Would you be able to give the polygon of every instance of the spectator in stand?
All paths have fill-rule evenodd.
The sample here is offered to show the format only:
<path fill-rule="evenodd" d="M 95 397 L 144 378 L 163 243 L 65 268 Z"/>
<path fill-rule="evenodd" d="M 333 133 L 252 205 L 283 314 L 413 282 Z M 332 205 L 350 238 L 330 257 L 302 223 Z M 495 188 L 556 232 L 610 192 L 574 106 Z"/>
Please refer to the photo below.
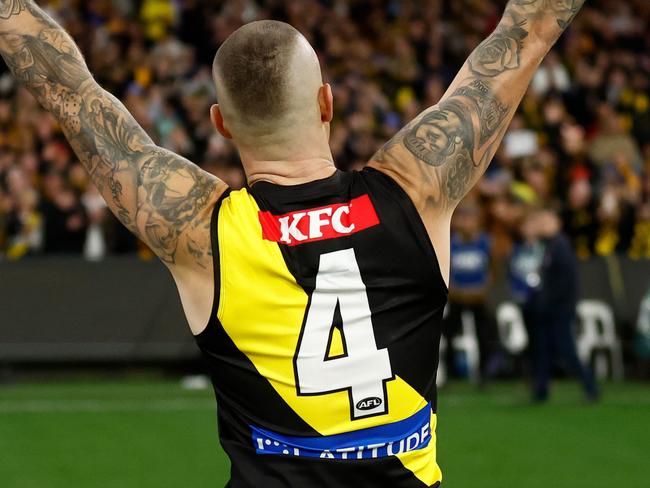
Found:
<path fill-rule="evenodd" d="M 329 71 L 325 74 L 335 92 L 337 117 L 331 131 L 334 157 L 342 169 L 359 168 L 377 148 L 424 107 L 435 104 L 466 56 L 496 24 L 502 0 L 436 0 L 380 2 L 331 0 L 229 0 L 221 2 L 202 0 L 93 0 L 41 1 L 67 27 L 81 47 L 97 80 L 122 100 L 155 140 L 226 178 L 235 188 L 245 184 L 235 150 L 214 132 L 206 115 L 215 96 L 210 77 L 212 56 L 226 37 L 245 22 L 271 17 L 292 23 L 312 42 Z M 519 210 L 509 202 L 512 187 L 533 194 L 535 201 L 561 205 L 565 224 L 583 259 L 595 254 L 634 253 L 648 214 L 643 209 L 650 199 L 650 41 L 646 32 L 650 21 L 650 3 L 646 0 L 590 0 L 577 20 L 542 65 L 514 123 L 512 131 L 481 185 L 478 198 L 487 212 L 485 224 L 492 234 L 495 256 L 505 256 L 511 251 Z M 46 176 L 55 170 L 73 195 L 75 209 L 88 190 L 88 182 L 77 178 L 74 159 L 53 120 L 0 68 L 0 259 L 20 234 L 14 218 L 32 198 L 8 189 L 13 169 L 20 168 L 30 189 L 36 192 L 39 205 L 48 205 Z M 107 254 L 136 252 L 140 246 L 107 215 L 101 222 Z M 589 183 L 590 202 L 602 202 L 613 191 L 616 202 L 599 212 L 595 203 L 584 203 L 584 183 L 574 185 L 577 179 Z M 97 243 L 97 226 L 84 223 L 77 230 Z M 58 227 L 48 220 L 57 214 L 41 214 L 44 228 Z M 75 240 L 68 252 L 79 253 L 85 248 Z M 592 209 L 595 222 L 585 224 L 584 214 Z M 35 246 L 24 257 L 40 252 Z M 607 53 L 598 47 L 607 44 Z"/>
<path fill-rule="evenodd" d="M 533 305 L 533 298 L 541 282 L 540 272 L 544 255 L 544 247 L 537 231 L 532 211 L 528 211 L 521 221 L 518 234 L 519 238 L 513 249 L 509 262 L 509 278 L 511 294 L 516 304 L 521 308 L 529 337 L 531 335 L 535 311 Z"/>
<path fill-rule="evenodd" d="M 33 255 L 39 253 L 43 245 L 43 219 L 41 214 L 38 210 L 38 195 L 36 191 L 30 187 L 21 191 L 16 199 L 16 207 L 8 214 L 6 226 L 9 234 L 12 236 L 7 244 L 7 257 L 12 260 L 16 260 L 28 255 Z"/>
<path fill-rule="evenodd" d="M 635 224 L 634 234 L 628 255 L 634 259 L 650 259 L 650 202 L 647 202 L 640 207 L 637 213 L 637 220 Z"/>
<path fill-rule="evenodd" d="M 85 242 L 87 226 L 87 217 L 78 197 L 59 173 L 52 171 L 45 177 L 44 186 L 44 199 L 42 203 L 40 212 L 45 220 L 43 252 L 47 254 L 76 254 L 81 255 Z"/>
<path fill-rule="evenodd" d="M 480 206 L 474 200 L 468 200 L 458 207 L 452 224 L 451 257 L 451 271 L 449 297 L 446 316 L 443 325 L 443 333 L 447 341 L 447 369 L 453 374 L 455 367 L 453 341 L 454 337 L 463 333 L 464 316 L 468 314 L 472 316 L 479 347 L 480 380 L 482 385 L 498 372 L 500 349 L 496 324 L 487 309 L 487 296 L 491 278 L 491 244 L 489 236 L 483 231 Z"/>
<path fill-rule="evenodd" d="M 629 248 L 633 235 L 634 227 L 634 211 L 630 204 L 620 197 L 619 189 L 615 186 L 609 186 L 604 189 L 596 212 L 597 224 L 596 240 L 594 245 L 596 254 L 603 256 L 607 256 L 617 252 L 622 252 Z"/>
<path fill-rule="evenodd" d="M 622 161 L 631 166 L 636 170 L 640 169 L 642 162 L 642 158 L 639 146 L 637 142 L 625 127 L 625 122 L 622 116 L 608 103 L 602 103 L 598 109 L 598 113 L 600 129 L 598 134 L 593 140 L 590 147 L 590 159 L 598 166 L 603 167 L 609 165 L 615 165 Z"/>
<path fill-rule="evenodd" d="M 588 179 L 582 178 L 572 182 L 569 188 L 567 206 L 563 212 L 564 229 L 570 239 L 578 257 L 583 258 L 587 258 L 593 254 L 596 238 L 597 228 L 596 203 L 594 199 L 592 186 Z"/>

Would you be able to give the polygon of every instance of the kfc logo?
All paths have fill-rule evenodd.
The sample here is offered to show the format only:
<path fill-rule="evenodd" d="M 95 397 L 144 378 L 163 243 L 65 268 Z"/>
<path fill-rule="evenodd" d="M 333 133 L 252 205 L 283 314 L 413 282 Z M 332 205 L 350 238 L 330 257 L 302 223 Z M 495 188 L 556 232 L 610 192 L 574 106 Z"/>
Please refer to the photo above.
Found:
<path fill-rule="evenodd" d="M 263 239 L 291 246 L 328 239 L 344 237 L 377 225 L 380 223 L 372 202 L 367 194 L 354 199 L 348 203 L 332 205 L 318 208 L 298 211 L 279 216 L 275 216 L 269 212 L 259 211 L 259 218 L 263 232 Z"/>

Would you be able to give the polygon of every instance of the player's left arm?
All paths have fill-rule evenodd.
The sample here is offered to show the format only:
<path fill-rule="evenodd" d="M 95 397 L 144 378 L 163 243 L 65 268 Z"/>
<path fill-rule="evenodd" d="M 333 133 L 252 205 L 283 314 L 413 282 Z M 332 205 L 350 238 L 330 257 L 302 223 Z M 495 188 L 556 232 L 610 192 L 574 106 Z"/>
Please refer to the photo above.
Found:
<path fill-rule="evenodd" d="M 94 79 L 73 39 L 32 0 L 0 0 L 0 53 L 17 80 L 28 89 L 46 110 L 57 120 L 75 152 L 103 196 L 111 210 L 126 227 L 148 245 L 166 265 L 176 271 L 200 269 L 211 270 L 212 262 L 209 239 L 210 214 L 218 197 L 226 188 L 225 184 L 182 157 L 156 145 L 119 100 L 102 88 Z"/>
<path fill-rule="evenodd" d="M 506 132 L 512 118 L 542 60 L 582 7 L 586 0 L 510 0 L 496 30 L 474 50 L 443 97 L 437 105 L 426 110 L 402 130 L 371 159 L 370 166 L 390 175 L 406 190 L 427 223 L 438 222 L 445 228 L 456 206 L 478 181 L 487 168 Z"/>

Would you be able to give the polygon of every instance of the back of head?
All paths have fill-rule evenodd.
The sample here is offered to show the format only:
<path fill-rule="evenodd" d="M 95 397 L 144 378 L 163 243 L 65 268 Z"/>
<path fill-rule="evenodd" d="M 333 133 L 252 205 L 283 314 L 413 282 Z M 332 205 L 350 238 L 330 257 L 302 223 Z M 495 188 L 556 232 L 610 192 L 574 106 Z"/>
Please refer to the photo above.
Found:
<path fill-rule="evenodd" d="M 213 70 L 217 91 L 217 96 L 224 119 L 235 137 L 241 141 L 250 137 L 259 138 L 280 138 L 292 128 L 301 127 L 313 120 L 315 124 L 319 119 L 318 92 L 323 83 L 317 55 L 305 38 L 294 28 L 286 23 L 275 21 L 258 21 L 243 26 L 227 39 L 216 54 Z"/>

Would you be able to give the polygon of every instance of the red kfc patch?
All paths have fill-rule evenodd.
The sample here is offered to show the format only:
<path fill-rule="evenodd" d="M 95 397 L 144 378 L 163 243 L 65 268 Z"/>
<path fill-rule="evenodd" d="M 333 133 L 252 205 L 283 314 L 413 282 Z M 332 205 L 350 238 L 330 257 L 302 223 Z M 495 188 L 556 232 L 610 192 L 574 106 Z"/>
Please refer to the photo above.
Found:
<path fill-rule="evenodd" d="M 311 209 L 297 211 L 278 216 L 266 211 L 259 211 L 259 218 L 263 231 L 263 239 L 292 246 L 329 239 L 333 239 L 348 236 L 379 224 L 380 222 L 374 207 L 368 195 L 364 195 L 345 203 L 332 205 Z"/>

